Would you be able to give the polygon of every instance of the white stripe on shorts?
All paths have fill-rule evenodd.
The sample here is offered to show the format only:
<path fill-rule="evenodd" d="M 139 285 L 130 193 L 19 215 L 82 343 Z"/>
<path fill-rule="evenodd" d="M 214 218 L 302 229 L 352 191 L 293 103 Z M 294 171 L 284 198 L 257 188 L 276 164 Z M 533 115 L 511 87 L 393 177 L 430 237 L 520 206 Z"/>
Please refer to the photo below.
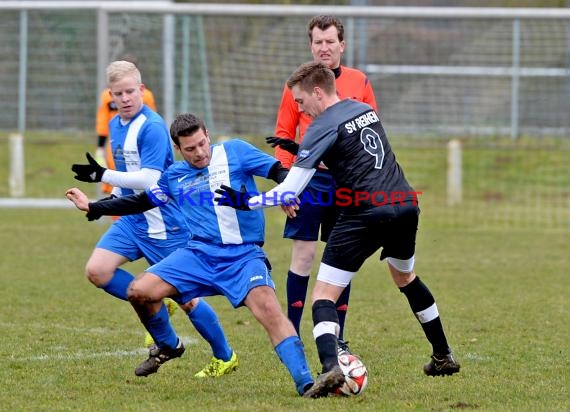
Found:
<path fill-rule="evenodd" d="M 317 280 L 330 284 L 341 287 L 346 287 L 351 281 L 356 272 L 351 272 L 338 269 L 323 263 L 321 263 L 318 271 Z"/>
<path fill-rule="evenodd" d="M 405 260 L 388 257 L 386 259 L 388 263 L 400 272 L 405 273 L 410 273 L 413 271 L 414 267 L 415 259 L 415 255 L 410 258 Z"/>
<path fill-rule="evenodd" d="M 436 303 L 435 303 L 423 311 L 422 311 L 415 313 L 416 316 L 419 321 L 423 324 L 437 318 L 439 315 Z"/>

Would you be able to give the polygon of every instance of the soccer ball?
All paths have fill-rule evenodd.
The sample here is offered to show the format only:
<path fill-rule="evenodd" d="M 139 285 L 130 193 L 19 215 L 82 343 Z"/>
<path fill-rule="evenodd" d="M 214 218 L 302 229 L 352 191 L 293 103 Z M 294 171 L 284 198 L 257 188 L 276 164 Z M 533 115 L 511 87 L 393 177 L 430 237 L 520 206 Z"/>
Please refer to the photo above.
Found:
<path fill-rule="evenodd" d="M 349 353 L 341 353 L 338 357 L 338 363 L 345 376 L 345 383 L 334 392 L 338 395 L 345 396 L 354 396 L 359 395 L 364 392 L 368 384 L 368 372 L 366 367 L 358 357 Z"/>

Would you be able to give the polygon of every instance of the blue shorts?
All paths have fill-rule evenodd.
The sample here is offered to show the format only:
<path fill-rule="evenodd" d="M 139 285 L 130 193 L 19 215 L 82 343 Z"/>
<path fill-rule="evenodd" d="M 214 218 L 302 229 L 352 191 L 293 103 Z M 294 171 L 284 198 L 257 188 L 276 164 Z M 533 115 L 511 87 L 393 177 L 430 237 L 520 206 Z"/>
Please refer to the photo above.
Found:
<path fill-rule="evenodd" d="M 231 245 L 211 245 L 196 241 L 190 241 L 187 247 L 179 249 L 163 260 L 147 269 L 146 272 L 156 275 L 177 289 L 178 295 L 172 297 L 177 303 L 185 303 L 194 298 L 198 297 L 222 295 L 228 299 L 234 308 L 241 306 L 250 290 L 259 286 L 268 286 L 275 290 L 275 286 L 270 273 L 271 268 L 264 252 L 261 247 L 253 244 Z"/>
<path fill-rule="evenodd" d="M 187 230 L 182 230 L 174 234 L 168 232 L 167 239 L 156 239 L 148 237 L 145 231 L 133 224 L 130 220 L 123 217 L 116 221 L 112 225 L 101 238 L 95 247 L 111 251 L 127 258 L 131 261 L 135 261 L 143 257 L 147 260 L 150 265 L 157 263 L 176 250 L 187 245 L 189 236 Z"/>
<path fill-rule="evenodd" d="M 283 237 L 291 239 L 309 241 L 317 241 L 319 238 L 319 230 L 321 234 L 321 240 L 326 242 L 331 231 L 337 216 L 337 211 L 334 203 L 335 181 L 329 173 L 317 171 L 304 190 L 299 197 L 301 201 L 300 207 L 295 218 L 287 218 L 284 229 Z"/>

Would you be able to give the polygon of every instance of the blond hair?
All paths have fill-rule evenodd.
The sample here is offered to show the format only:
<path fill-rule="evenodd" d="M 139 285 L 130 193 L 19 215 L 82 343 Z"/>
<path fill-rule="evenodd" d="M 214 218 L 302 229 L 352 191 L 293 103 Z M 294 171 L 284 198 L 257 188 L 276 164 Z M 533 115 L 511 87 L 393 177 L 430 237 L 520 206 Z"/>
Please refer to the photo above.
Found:
<path fill-rule="evenodd" d="M 123 60 L 118 60 L 120 61 L 115 61 L 109 64 L 106 70 L 106 78 L 109 85 L 121 80 L 126 77 L 130 77 L 134 78 L 137 83 L 140 84 L 142 83 L 141 74 L 137 67 L 131 62 Z"/>

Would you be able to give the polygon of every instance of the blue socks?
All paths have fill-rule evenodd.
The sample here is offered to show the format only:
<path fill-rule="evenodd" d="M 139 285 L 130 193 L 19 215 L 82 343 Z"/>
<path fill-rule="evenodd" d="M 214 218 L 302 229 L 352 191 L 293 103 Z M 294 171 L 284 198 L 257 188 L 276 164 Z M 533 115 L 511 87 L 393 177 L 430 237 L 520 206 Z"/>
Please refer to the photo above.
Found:
<path fill-rule="evenodd" d="M 210 305 L 202 299 L 200 299 L 198 304 L 188 315 L 191 322 L 198 332 L 210 345 L 212 349 L 214 357 L 226 361 L 230 360 L 232 356 L 232 350 L 227 341 L 223 330 L 216 314 Z"/>
<path fill-rule="evenodd" d="M 111 295 L 116 297 L 122 300 L 127 301 L 127 290 L 129 285 L 135 278 L 132 274 L 118 267 L 115 271 L 113 276 L 109 282 L 101 288 Z"/>
<path fill-rule="evenodd" d="M 276 353 L 281 361 L 287 368 L 295 383 L 297 391 L 301 396 L 303 394 L 308 386 L 314 382 L 308 366 L 304 350 L 304 346 L 298 336 L 291 336 L 280 342 L 275 348 Z"/>
<path fill-rule="evenodd" d="M 153 338 L 156 344 L 161 348 L 168 348 L 172 349 L 177 347 L 178 342 L 178 338 L 170 322 L 168 311 L 166 306 L 163 302 L 160 310 L 155 314 L 144 320 L 140 319 Z"/>

